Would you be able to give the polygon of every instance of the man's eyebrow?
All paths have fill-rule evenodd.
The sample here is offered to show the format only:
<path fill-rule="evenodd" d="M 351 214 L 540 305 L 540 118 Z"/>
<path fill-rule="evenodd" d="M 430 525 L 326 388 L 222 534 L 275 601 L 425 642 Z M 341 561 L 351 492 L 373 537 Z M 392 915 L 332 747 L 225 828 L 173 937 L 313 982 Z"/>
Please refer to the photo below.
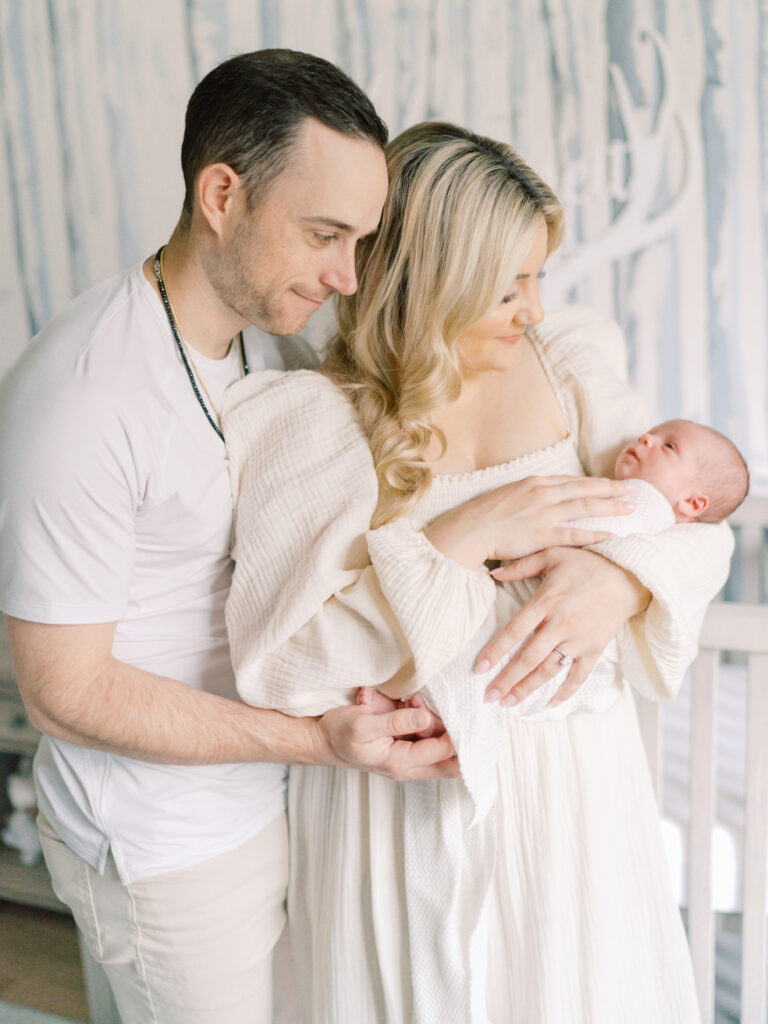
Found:
<path fill-rule="evenodd" d="M 329 227 L 340 231 L 352 233 L 356 230 L 350 225 L 332 218 L 319 216 L 307 217 L 303 219 L 308 223 Z"/>

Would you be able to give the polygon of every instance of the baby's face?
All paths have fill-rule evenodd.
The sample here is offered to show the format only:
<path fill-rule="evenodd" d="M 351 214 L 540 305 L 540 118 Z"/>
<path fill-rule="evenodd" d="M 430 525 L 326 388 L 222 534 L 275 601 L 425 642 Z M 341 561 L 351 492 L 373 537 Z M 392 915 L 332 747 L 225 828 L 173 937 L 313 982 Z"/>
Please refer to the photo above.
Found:
<path fill-rule="evenodd" d="M 653 428 L 622 450 L 614 466 L 616 479 L 636 478 L 643 479 L 657 488 L 675 508 L 698 489 L 700 457 L 704 452 L 706 443 L 706 433 L 695 424 L 681 420 L 671 420 Z"/>

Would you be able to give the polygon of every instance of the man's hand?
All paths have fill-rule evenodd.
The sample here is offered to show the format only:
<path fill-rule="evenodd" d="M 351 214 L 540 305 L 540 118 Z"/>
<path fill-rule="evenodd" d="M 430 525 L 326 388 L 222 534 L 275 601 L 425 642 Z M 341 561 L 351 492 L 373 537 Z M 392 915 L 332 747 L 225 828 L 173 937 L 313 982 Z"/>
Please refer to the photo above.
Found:
<path fill-rule="evenodd" d="M 425 707 L 409 707 L 378 714 L 361 705 L 352 705 L 332 709 L 316 720 L 320 742 L 330 753 L 333 763 L 339 766 L 378 773 L 394 780 L 454 778 L 460 773 L 452 744 L 439 719 Z M 438 734 L 424 739 L 413 738 L 417 734 L 437 729 Z M 323 763 L 322 756 L 315 763 Z"/>
<path fill-rule="evenodd" d="M 608 643 L 631 616 L 646 609 L 652 596 L 632 574 L 594 552 L 568 548 L 552 548 L 518 560 L 493 572 L 494 578 L 505 581 L 520 580 L 539 575 L 545 577 L 537 591 L 480 653 L 475 664 L 476 671 L 487 672 L 513 647 L 521 645 L 508 664 L 491 683 L 486 694 L 486 700 L 500 700 L 505 707 L 516 704 L 560 672 L 563 666 L 560 654 L 573 659 L 567 678 L 549 703 L 553 706 L 569 698 L 586 679 Z"/>

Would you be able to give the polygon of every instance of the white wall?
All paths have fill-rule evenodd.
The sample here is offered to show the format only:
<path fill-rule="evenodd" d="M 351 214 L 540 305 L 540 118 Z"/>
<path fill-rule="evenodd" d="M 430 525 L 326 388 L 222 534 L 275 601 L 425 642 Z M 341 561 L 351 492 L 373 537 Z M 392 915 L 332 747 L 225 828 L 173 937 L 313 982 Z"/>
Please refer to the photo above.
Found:
<path fill-rule="evenodd" d="M 276 45 L 309 50 L 336 61 L 366 89 L 394 133 L 424 118 L 449 118 L 514 144 L 559 192 L 568 212 L 568 242 L 551 269 L 543 297 L 550 306 L 567 300 L 589 303 L 615 315 L 627 332 L 631 375 L 652 404 L 654 419 L 681 414 L 706 421 L 730 434 L 748 455 L 757 489 L 768 489 L 768 350 L 768 0 L 236 0 L 0 0 L 0 372 L 39 329 L 75 292 L 149 253 L 168 237 L 183 196 L 178 157 L 186 99 L 198 79 L 216 63 L 235 52 Z"/>

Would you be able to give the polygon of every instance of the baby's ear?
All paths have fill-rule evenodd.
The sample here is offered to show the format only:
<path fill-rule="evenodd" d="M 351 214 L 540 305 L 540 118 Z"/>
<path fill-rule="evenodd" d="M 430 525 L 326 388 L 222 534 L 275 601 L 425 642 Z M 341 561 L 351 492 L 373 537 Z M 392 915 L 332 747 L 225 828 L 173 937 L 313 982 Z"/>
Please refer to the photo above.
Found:
<path fill-rule="evenodd" d="M 688 497 L 679 499 L 675 504 L 675 511 L 679 515 L 688 519 L 695 519 L 701 516 L 710 505 L 710 500 L 708 496 L 704 494 L 696 494 Z"/>

